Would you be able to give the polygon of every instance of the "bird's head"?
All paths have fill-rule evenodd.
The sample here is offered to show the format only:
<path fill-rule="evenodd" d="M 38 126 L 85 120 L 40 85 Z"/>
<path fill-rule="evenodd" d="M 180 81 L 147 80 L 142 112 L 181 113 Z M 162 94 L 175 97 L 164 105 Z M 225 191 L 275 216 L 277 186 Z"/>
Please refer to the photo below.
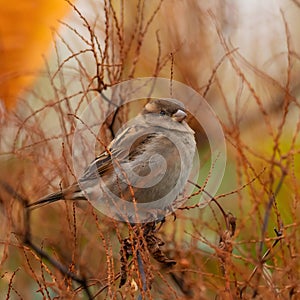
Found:
<path fill-rule="evenodd" d="M 183 103 L 175 99 L 167 98 L 163 99 L 151 99 L 145 106 L 142 112 L 142 114 L 157 114 L 163 117 L 169 117 L 173 119 L 174 121 L 181 122 L 187 117 Z"/>

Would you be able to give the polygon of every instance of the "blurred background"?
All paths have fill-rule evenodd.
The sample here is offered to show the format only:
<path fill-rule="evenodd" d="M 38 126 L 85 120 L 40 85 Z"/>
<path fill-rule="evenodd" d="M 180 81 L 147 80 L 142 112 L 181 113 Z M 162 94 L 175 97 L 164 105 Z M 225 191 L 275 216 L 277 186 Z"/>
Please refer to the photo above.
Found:
<path fill-rule="evenodd" d="M 300 115 L 299 105 L 300 51 L 299 0 L 203 1 L 98 1 L 94 0 L 64 1 L 0 1 L 0 179 L 13 187 L 13 192 L 0 187 L 1 220 L 0 239 L 0 296 L 9 299 L 85 299 L 86 295 L 78 286 L 45 260 L 41 261 L 31 248 L 24 246 L 23 239 L 30 226 L 32 241 L 69 270 L 86 278 L 96 299 L 136 299 L 139 293 L 132 284 L 138 281 L 138 271 L 132 268 L 126 285 L 119 289 L 117 279 L 113 280 L 120 270 L 120 242 L 128 233 L 128 228 L 94 212 L 87 204 L 57 203 L 33 211 L 28 220 L 21 202 L 16 200 L 16 193 L 33 202 L 48 193 L 71 184 L 75 179 L 72 170 L 72 136 L 77 116 L 92 99 L 113 85 L 131 78 L 157 76 L 166 78 L 179 81 L 193 88 L 208 101 L 222 124 L 227 144 L 227 165 L 224 178 L 216 197 L 225 212 L 231 212 L 236 218 L 236 233 L 226 241 L 225 254 L 220 252 L 220 238 L 227 228 L 221 212 L 214 203 L 208 206 L 178 211 L 176 222 L 170 216 L 158 234 L 165 242 L 164 251 L 178 263 L 172 270 L 164 268 L 152 259 L 146 274 L 152 278 L 152 289 L 148 291 L 147 299 L 222 299 L 249 298 L 253 296 L 292 299 L 299 297 L 299 229 L 300 174 L 299 143 Z M 199 125 L 191 117 L 190 124 L 197 131 L 199 152 L 206 150 L 207 142 Z M 121 124 L 139 110 L 136 106 L 120 110 L 116 123 Z M 109 123 L 102 133 L 108 141 L 113 137 L 115 124 Z M 276 237 L 275 229 L 283 234 L 280 242 L 272 247 Z M 199 195 L 188 200 L 187 207 L 198 203 Z M 100 106 L 104 112 L 109 103 L 103 102 Z M 261 258 L 269 248 L 271 252 L 266 259 Z"/>

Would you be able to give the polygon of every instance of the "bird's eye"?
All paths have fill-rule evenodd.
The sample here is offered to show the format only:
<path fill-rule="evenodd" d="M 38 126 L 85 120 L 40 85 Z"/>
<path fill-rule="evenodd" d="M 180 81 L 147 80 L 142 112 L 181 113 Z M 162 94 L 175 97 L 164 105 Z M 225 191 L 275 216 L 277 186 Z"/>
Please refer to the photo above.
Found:
<path fill-rule="evenodd" d="M 162 116 L 166 115 L 166 112 L 162 110 L 160 112 L 161 117 Z"/>

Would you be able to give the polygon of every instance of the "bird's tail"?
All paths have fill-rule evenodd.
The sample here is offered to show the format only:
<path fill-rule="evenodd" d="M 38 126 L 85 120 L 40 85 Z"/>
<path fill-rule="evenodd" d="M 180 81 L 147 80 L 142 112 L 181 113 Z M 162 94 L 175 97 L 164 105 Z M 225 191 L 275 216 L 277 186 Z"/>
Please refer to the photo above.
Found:
<path fill-rule="evenodd" d="M 84 194 L 80 188 L 78 184 L 75 184 L 70 187 L 55 193 L 48 194 L 47 196 L 43 197 L 36 201 L 27 205 L 27 209 L 28 208 L 34 209 L 54 202 L 61 200 L 87 200 L 87 199 Z"/>

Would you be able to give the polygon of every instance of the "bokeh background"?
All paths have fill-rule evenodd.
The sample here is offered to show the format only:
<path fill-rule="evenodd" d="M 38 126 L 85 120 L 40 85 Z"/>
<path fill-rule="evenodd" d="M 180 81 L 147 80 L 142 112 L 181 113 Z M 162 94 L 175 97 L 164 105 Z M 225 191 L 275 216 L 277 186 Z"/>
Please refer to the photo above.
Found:
<path fill-rule="evenodd" d="M 227 166 L 222 185 L 215 198 L 226 212 L 231 212 L 236 218 L 236 232 L 221 246 L 220 239 L 226 230 L 224 216 L 215 204 L 178 211 L 176 222 L 170 216 L 158 234 L 165 242 L 164 251 L 178 263 L 171 270 L 150 259 L 147 275 L 152 278 L 152 289 L 147 292 L 148 299 L 249 299 L 255 295 L 259 298 L 298 299 L 300 290 L 299 269 L 299 188 L 300 170 L 299 147 L 300 112 L 299 108 L 300 4 L 299 0 L 232 1 L 93 1 L 0 1 L 0 6 L 0 179 L 10 184 L 14 192 L 0 189 L 1 216 L 0 243 L 0 298 L 15 299 L 86 299 L 84 291 L 46 260 L 41 260 L 30 247 L 24 245 L 24 236 L 30 225 L 32 241 L 72 272 L 86 278 L 96 299 L 136 299 L 138 295 L 138 271 L 132 267 L 129 271 L 129 279 L 124 287 L 118 288 L 118 279 L 114 280 L 120 269 L 120 241 L 129 233 L 126 224 L 119 224 L 96 213 L 87 204 L 63 202 L 40 208 L 32 212 L 29 221 L 24 214 L 24 209 L 13 193 L 18 193 L 31 202 L 74 181 L 72 169 L 72 136 L 75 126 L 75 118 L 91 100 L 112 85 L 124 80 L 146 76 L 158 76 L 170 79 L 170 88 L 173 79 L 189 85 L 204 97 L 215 111 L 223 127 L 227 144 Z M 121 110 L 115 124 L 107 124 L 102 133 L 108 142 L 112 137 L 114 130 L 139 108 L 135 106 Z M 190 118 L 191 125 L 197 132 L 200 152 L 208 146 L 200 127 Z M 186 203 L 192 207 L 200 199 L 195 196 Z M 278 243 L 273 247 L 277 238 L 274 228 L 282 234 Z M 105 110 L 108 104 L 103 102 L 101 108 Z M 269 256 L 262 257 L 270 249 Z"/>

